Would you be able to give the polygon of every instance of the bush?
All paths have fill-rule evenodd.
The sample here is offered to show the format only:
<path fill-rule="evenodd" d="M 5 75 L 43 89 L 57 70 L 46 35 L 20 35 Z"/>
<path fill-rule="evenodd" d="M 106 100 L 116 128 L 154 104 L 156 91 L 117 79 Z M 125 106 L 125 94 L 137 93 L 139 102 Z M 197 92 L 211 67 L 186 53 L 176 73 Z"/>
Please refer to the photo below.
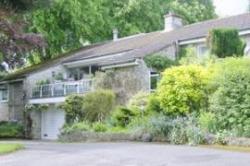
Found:
<path fill-rule="evenodd" d="M 97 122 L 93 124 L 92 123 L 92 128 L 94 132 L 106 132 L 108 129 L 106 125 L 103 123 Z"/>
<path fill-rule="evenodd" d="M 23 137 L 24 132 L 23 127 L 23 126 L 17 123 L 13 122 L 0 122 L 0 138 L 19 138 Z"/>
<path fill-rule="evenodd" d="M 234 29 L 215 29 L 209 32 L 208 42 L 210 47 L 211 53 L 221 58 L 224 58 L 230 56 L 243 56 L 246 45 L 246 43 L 242 41 L 239 35 L 238 30 Z"/>
<path fill-rule="evenodd" d="M 249 132 L 250 126 L 250 59 L 246 58 L 228 58 L 221 62 L 217 63 L 214 67 L 215 73 L 212 84 L 216 91 L 211 95 L 210 100 L 210 110 L 215 113 L 217 118 L 220 129 L 225 129 L 229 131 L 234 131 L 239 136 L 250 136 Z"/>
<path fill-rule="evenodd" d="M 200 127 L 204 132 L 209 133 L 215 133 L 217 130 L 217 124 L 216 115 L 214 113 L 208 112 L 202 112 L 199 117 L 198 119 L 198 123 Z"/>
<path fill-rule="evenodd" d="M 147 112 L 150 112 L 155 113 L 153 112 L 161 113 L 163 110 L 160 105 L 160 101 L 156 94 L 151 94 L 149 97 L 147 106 L 146 107 Z"/>
<path fill-rule="evenodd" d="M 65 102 L 59 107 L 61 108 L 65 111 L 66 115 L 66 121 L 68 124 L 72 124 L 74 122 L 78 122 L 84 120 L 85 116 L 85 111 L 83 109 L 83 103 L 84 97 L 79 95 L 70 95 L 70 96 L 66 98 Z"/>
<path fill-rule="evenodd" d="M 111 120 L 113 125 L 116 126 L 125 127 L 130 123 L 132 119 L 138 115 L 138 112 L 135 111 L 125 107 L 119 107 L 112 113 Z"/>
<path fill-rule="evenodd" d="M 148 67 L 152 68 L 160 72 L 172 66 L 176 65 L 176 62 L 175 61 L 170 59 L 164 55 L 158 54 L 152 54 L 154 55 L 149 55 L 144 58 L 144 60 Z"/>
<path fill-rule="evenodd" d="M 138 115 L 143 116 L 148 114 L 150 112 L 146 112 L 148 111 L 146 108 L 147 105 L 149 101 L 149 95 L 151 94 L 144 92 L 140 92 L 138 93 L 131 98 L 128 103 L 128 108 L 134 111 L 135 113 L 136 111 Z"/>
<path fill-rule="evenodd" d="M 83 122 L 75 123 L 71 125 L 65 125 L 62 130 L 61 133 L 65 134 L 74 132 L 78 132 L 89 131 L 91 130 L 91 127 L 89 123 L 84 121 Z"/>
<path fill-rule="evenodd" d="M 161 80 L 156 92 L 159 98 L 161 108 L 163 108 L 165 113 L 176 115 L 186 115 L 192 112 L 198 112 L 201 108 L 207 104 L 207 94 L 206 88 L 208 81 L 208 73 L 206 69 L 200 66 L 196 65 L 185 66 L 175 67 L 168 69 L 164 72 Z"/>
<path fill-rule="evenodd" d="M 69 125 L 75 122 L 80 122 L 85 120 L 88 121 L 92 122 L 99 121 L 104 121 L 113 109 L 115 102 L 115 96 L 113 92 L 109 90 L 96 90 L 98 91 L 90 92 L 83 96 L 77 95 L 72 95 L 68 97 L 67 98 L 65 102 L 65 103 L 60 106 L 66 113 L 66 121 Z"/>
<path fill-rule="evenodd" d="M 205 66 L 209 66 L 211 64 L 215 63 L 218 58 L 216 56 L 208 54 L 208 53 L 204 55 L 198 56 L 198 54 L 196 50 L 196 48 L 192 47 L 183 47 L 185 48 L 181 48 L 180 58 L 179 63 L 181 65 L 188 65 L 193 64 Z"/>
<path fill-rule="evenodd" d="M 100 121 L 98 122 L 103 121 L 109 116 L 113 109 L 115 104 L 115 94 L 110 90 L 97 90 L 93 92 L 91 92 L 89 93 L 84 96 L 83 107 L 84 112 L 85 110 L 85 120 L 87 120 L 91 122 Z"/>

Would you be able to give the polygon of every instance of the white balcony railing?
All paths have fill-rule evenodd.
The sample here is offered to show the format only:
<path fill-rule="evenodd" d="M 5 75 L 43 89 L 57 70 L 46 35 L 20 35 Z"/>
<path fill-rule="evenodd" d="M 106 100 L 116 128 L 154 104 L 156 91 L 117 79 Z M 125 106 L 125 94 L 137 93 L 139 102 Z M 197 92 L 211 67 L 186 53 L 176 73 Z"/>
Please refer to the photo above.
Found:
<path fill-rule="evenodd" d="M 86 80 L 83 80 L 75 82 L 64 82 L 51 84 L 47 84 L 36 86 L 32 88 L 32 94 L 31 98 L 34 99 L 44 98 L 59 97 L 63 97 L 72 94 L 83 94 L 87 92 L 91 91 L 92 87 L 92 80 L 90 79 Z"/>

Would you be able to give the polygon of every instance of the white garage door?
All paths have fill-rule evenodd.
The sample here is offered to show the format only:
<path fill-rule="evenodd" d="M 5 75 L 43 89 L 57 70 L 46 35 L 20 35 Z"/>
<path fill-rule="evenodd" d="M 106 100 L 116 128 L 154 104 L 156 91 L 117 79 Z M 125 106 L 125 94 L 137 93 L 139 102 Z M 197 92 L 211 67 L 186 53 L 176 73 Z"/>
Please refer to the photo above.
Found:
<path fill-rule="evenodd" d="M 44 139 L 51 140 L 55 140 L 57 139 L 59 134 L 60 134 L 60 130 L 63 126 L 65 121 L 65 116 L 64 111 L 53 109 L 55 110 L 51 110 L 42 112 L 42 116 L 41 133 L 41 138 Z"/>

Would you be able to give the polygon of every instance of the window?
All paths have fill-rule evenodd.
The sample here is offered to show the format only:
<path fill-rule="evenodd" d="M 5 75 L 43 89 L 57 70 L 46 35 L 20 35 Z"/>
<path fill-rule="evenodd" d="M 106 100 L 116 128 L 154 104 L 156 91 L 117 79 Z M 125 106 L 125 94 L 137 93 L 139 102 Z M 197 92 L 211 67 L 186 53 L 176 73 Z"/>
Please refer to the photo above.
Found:
<path fill-rule="evenodd" d="M 149 89 L 153 92 L 156 90 L 157 86 L 158 83 L 160 79 L 160 75 L 156 73 L 152 72 L 151 71 L 150 80 L 150 88 L 152 89 Z"/>
<path fill-rule="evenodd" d="M 0 102 L 4 102 L 8 101 L 8 90 L 7 85 L 1 85 L 0 88 Z"/>
<path fill-rule="evenodd" d="M 206 54 L 208 51 L 208 49 L 206 45 L 201 45 L 199 46 L 198 47 L 198 55 L 199 57 L 203 57 L 205 54 L 206 56 Z"/>

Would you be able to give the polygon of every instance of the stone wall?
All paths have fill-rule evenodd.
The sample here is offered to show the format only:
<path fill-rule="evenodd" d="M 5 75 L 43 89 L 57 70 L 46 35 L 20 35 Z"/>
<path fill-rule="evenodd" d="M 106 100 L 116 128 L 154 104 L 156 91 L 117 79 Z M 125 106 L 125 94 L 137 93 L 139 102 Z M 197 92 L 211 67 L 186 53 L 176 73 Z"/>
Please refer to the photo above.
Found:
<path fill-rule="evenodd" d="M 23 83 L 22 81 L 20 82 L 10 83 L 9 86 L 9 98 L 8 102 L 9 112 L 9 120 L 13 121 L 24 122 L 24 109 L 25 103 L 24 96 L 25 98 L 24 93 Z"/>
<path fill-rule="evenodd" d="M 9 111 L 8 108 L 9 110 L 8 103 L 9 102 L 1 102 L 0 105 L 0 121 L 8 121 L 9 119 Z"/>
<path fill-rule="evenodd" d="M 98 73 L 96 77 L 95 84 L 95 89 L 101 88 L 106 89 L 112 89 L 115 93 L 117 97 L 117 103 L 123 105 L 125 105 L 131 97 L 141 91 L 148 92 L 150 92 L 150 71 L 147 67 L 143 60 L 137 60 L 138 64 L 139 65 L 120 68 L 109 70 L 107 70 L 105 74 L 101 73 Z"/>

